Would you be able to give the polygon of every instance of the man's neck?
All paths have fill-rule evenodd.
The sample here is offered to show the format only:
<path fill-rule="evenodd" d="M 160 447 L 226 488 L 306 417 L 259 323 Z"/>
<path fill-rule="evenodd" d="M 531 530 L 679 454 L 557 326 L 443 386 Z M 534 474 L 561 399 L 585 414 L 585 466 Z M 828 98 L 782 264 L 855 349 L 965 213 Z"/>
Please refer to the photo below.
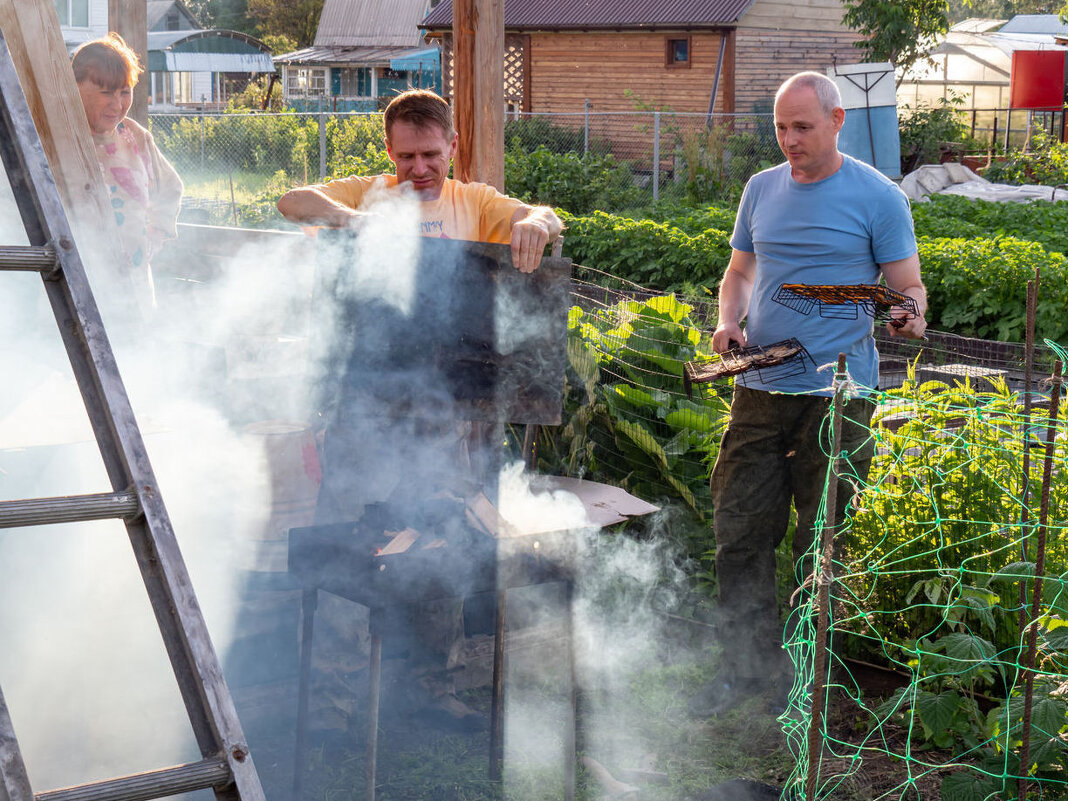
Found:
<path fill-rule="evenodd" d="M 844 157 L 840 152 L 836 151 L 833 158 L 828 159 L 826 163 L 820 165 L 810 172 L 806 172 L 796 169 L 791 170 L 792 178 L 799 183 L 814 183 L 828 178 L 836 173 L 841 167 L 844 162 Z"/>

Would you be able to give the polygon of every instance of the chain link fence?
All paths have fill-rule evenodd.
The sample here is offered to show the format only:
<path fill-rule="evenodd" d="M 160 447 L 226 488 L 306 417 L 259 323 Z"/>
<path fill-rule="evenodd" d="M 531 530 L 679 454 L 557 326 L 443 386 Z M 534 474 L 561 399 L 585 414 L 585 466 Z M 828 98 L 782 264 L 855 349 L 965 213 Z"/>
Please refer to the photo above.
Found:
<path fill-rule="evenodd" d="M 715 115 L 662 112 L 584 112 L 569 114 L 509 114 L 505 123 L 506 185 L 510 192 L 579 213 L 589 210 L 575 207 L 569 201 L 636 207 L 657 200 L 686 197 L 711 200 L 721 195 L 733 196 L 751 174 L 781 160 L 770 115 Z M 358 173 L 367 174 L 392 171 L 382 140 L 381 114 L 329 113 L 154 114 L 150 125 L 160 149 L 178 171 L 186 186 L 182 220 L 227 225 L 262 226 L 280 223 L 273 206 L 279 195 L 291 187 Z M 585 201 L 574 201 L 575 185 L 612 177 L 618 190 L 611 197 L 587 195 Z"/>

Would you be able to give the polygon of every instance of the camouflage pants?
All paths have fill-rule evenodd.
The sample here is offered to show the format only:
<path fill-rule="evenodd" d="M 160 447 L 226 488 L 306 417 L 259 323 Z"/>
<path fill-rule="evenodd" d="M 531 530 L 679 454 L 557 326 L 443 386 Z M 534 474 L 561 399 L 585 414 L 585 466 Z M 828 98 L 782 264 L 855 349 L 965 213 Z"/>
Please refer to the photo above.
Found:
<path fill-rule="evenodd" d="M 788 530 L 791 502 L 798 516 L 793 542 L 793 561 L 802 579 L 813 567 L 797 563 L 812 545 L 819 506 L 824 490 L 830 445 L 829 397 L 780 395 L 736 386 L 729 422 L 710 481 L 714 511 L 720 635 L 724 648 L 724 668 L 728 676 L 748 680 L 785 674 L 787 669 L 782 647 L 782 629 L 776 597 L 776 550 Z M 865 479 L 875 449 L 868 428 L 874 407 L 872 401 L 862 398 L 849 401 L 844 410 L 841 450 L 848 454 L 852 471 Z M 854 492 L 845 477 L 839 482 L 835 520 L 840 522 Z M 791 578 L 794 588 L 798 582 L 797 574 Z"/>

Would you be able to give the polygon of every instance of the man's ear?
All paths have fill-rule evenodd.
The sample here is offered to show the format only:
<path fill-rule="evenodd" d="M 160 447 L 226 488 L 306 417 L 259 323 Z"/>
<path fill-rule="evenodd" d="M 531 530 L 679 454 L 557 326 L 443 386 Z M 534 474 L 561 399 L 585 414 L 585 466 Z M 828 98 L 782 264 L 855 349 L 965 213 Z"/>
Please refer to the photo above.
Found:
<path fill-rule="evenodd" d="M 845 109 L 838 107 L 832 109 L 831 117 L 835 128 L 836 133 L 840 131 L 844 123 L 845 117 Z"/>
<path fill-rule="evenodd" d="M 458 145 L 458 133 L 454 133 L 451 142 L 449 146 L 448 157 L 450 160 L 454 158 L 457 151 Z"/>

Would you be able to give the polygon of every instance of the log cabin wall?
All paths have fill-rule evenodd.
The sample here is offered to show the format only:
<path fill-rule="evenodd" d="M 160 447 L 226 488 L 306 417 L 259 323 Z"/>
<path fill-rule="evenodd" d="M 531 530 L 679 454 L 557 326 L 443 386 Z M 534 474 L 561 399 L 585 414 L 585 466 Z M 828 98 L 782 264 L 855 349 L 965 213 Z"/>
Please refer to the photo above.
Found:
<path fill-rule="evenodd" d="M 656 108 L 706 113 L 715 77 L 722 32 L 666 31 L 662 32 L 532 32 L 529 37 L 529 107 L 532 112 L 582 112 L 585 100 L 589 98 L 594 112 L 637 111 L 635 100 Z M 731 76 L 730 35 L 728 30 L 728 41 L 715 111 L 730 111 L 732 80 Z M 689 40 L 690 55 L 688 67 L 667 65 L 667 42 L 672 39 Z"/>
<path fill-rule="evenodd" d="M 795 73 L 806 70 L 825 72 L 837 57 L 837 64 L 854 64 L 864 60 L 864 52 L 852 45 L 861 37 L 841 23 L 844 8 L 840 0 L 756 0 L 740 20 L 736 29 L 735 106 L 737 112 L 770 111 L 775 91 L 784 79 Z"/>

